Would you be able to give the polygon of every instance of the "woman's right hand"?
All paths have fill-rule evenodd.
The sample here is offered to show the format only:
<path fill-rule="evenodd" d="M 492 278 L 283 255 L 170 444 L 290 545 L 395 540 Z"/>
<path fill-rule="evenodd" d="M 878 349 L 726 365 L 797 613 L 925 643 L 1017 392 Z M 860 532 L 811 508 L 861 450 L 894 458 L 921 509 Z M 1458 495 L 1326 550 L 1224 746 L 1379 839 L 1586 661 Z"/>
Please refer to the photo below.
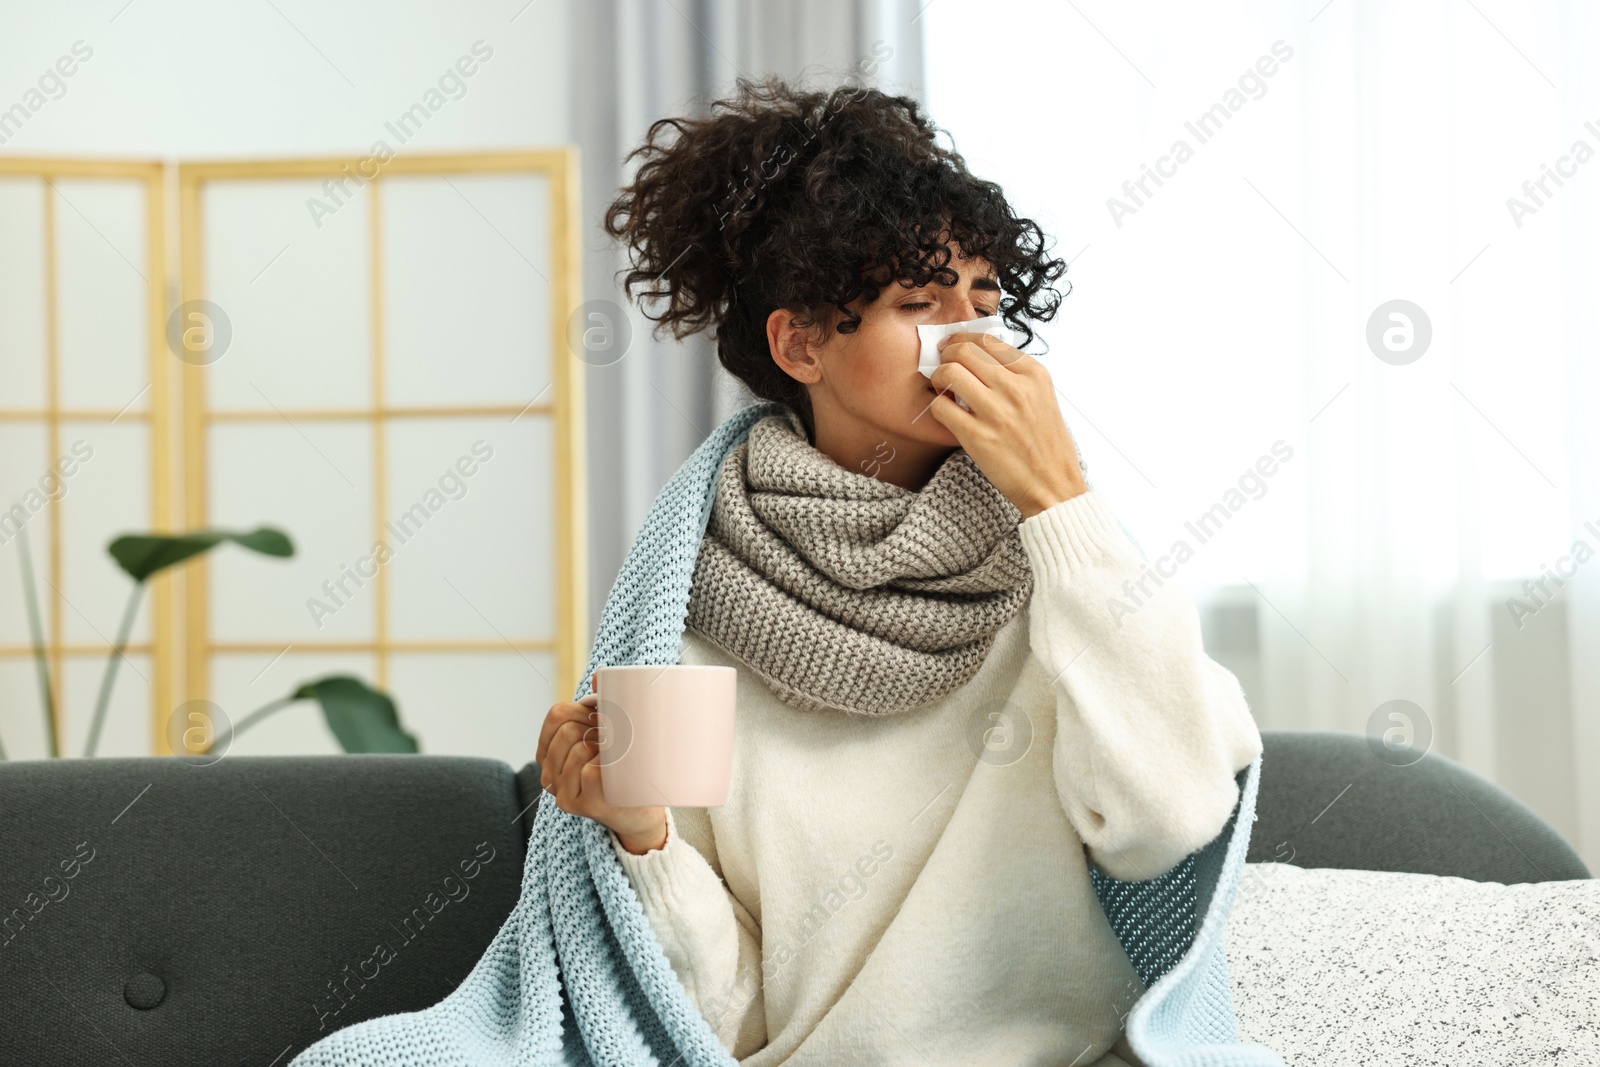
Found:
<path fill-rule="evenodd" d="M 534 760 L 540 765 L 540 787 L 553 794 L 560 809 L 592 819 L 611 829 L 625 849 L 636 855 L 664 846 L 667 835 L 666 812 L 663 806 L 635 807 L 614 807 L 606 803 L 598 754 L 597 696 L 592 693 L 577 701 L 560 702 L 551 706 L 542 727 Z"/>

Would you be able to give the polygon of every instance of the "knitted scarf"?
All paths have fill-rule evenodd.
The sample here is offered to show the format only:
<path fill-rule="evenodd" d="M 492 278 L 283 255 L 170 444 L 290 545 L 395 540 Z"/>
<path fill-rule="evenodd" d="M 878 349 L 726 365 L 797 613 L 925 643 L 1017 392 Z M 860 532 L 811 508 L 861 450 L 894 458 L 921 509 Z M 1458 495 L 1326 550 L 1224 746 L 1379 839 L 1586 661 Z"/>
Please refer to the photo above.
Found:
<path fill-rule="evenodd" d="M 721 466 L 708 527 L 699 547 L 685 624 L 749 665 L 787 704 L 805 710 L 832 708 L 865 715 L 888 715 L 926 704 L 960 687 L 979 671 L 998 632 L 1025 605 L 1032 588 L 1032 576 L 1018 529 L 1020 511 L 986 478 L 964 449 L 950 453 L 921 490 L 914 491 L 842 466 L 810 444 L 800 417 L 788 410 L 758 420 Z"/>
<path fill-rule="evenodd" d="M 328 1035 L 296 1055 L 288 1067 L 737 1067 L 675 975 L 602 824 L 557 808 L 553 794 L 542 791 L 525 860 L 521 897 L 478 963 L 454 991 L 430 1008 L 367 1019 Z M 1267 1046 L 1238 1042 L 1225 954 L 1224 928 L 1247 852 L 1260 773 L 1260 757 L 1236 775 L 1241 797 L 1228 823 L 1215 839 L 1159 878 L 1135 882 L 1113 880 L 1089 864 L 1098 903 L 1146 989 L 1126 1019 L 1130 1045 L 1146 1067 L 1285 1067 Z M 610 592 L 575 699 L 587 694 L 592 671 L 601 664 L 676 664 L 695 559 L 708 523 L 721 463 L 757 420 L 778 410 L 764 403 L 734 413 L 691 455 L 657 496 Z"/>

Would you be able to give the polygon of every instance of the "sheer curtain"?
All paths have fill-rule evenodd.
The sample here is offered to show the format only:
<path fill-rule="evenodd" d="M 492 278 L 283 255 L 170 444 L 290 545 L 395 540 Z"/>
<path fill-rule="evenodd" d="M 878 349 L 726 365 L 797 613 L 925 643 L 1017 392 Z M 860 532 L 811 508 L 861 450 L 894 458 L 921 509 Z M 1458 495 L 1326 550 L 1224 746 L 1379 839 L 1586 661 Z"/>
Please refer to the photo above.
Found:
<path fill-rule="evenodd" d="M 928 104 L 977 172 L 996 181 L 1055 238 L 1075 288 L 1042 336 L 1063 409 L 1097 484 L 1162 571 L 1202 605 L 1209 650 L 1242 678 L 1261 726 L 1365 732 L 1379 759 L 1405 760 L 1388 742 L 1403 739 L 1460 761 L 1522 798 L 1600 870 L 1600 431 L 1600 358 L 1594 242 L 1600 170 L 1600 80 L 1590 62 L 1600 42 L 1600 17 L 1585 4 L 1472 0 L 1394 5 L 1371 0 L 1265 4 L 1226 13 L 1179 3 L 1019 0 L 973 9 L 934 1 L 924 13 Z"/>

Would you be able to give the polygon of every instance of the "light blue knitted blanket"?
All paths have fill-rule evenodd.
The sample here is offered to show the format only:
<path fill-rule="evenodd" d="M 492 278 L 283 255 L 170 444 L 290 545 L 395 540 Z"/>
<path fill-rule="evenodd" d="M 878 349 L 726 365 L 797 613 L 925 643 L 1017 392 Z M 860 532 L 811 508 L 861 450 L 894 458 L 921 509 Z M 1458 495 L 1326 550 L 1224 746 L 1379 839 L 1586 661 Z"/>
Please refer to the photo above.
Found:
<path fill-rule="evenodd" d="M 601 824 L 558 809 L 552 795 L 541 793 L 518 903 L 474 968 L 450 996 L 428 1009 L 368 1019 L 327 1036 L 292 1059 L 291 1067 L 726 1067 L 735 1064 L 674 974 Z M 1224 949 L 1224 930 L 1254 821 L 1260 758 L 1239 773 L 1242 796 L 1229 823 L 1216 839 L 1160 878 L 1124 883 L 1089 868 L 1101 906 L 1146 989 L 1126 1020 L 1131 1046 L 1148 1067 L 1283 1067 L 1283 1061 L 1266 1046 L 1238 1042 Z M 721 461 L 758 419 L 781 409 L 763 402 L 734 413 L 699 446 L 658 495 L 609 594 L 577 698 L 587 694 L 593 668 L 608 664 L 675 664 L 686 614 L 692 570 L 709 516 Z M 1003 1019 L 1005 1005 L 991 1007 Z"/>

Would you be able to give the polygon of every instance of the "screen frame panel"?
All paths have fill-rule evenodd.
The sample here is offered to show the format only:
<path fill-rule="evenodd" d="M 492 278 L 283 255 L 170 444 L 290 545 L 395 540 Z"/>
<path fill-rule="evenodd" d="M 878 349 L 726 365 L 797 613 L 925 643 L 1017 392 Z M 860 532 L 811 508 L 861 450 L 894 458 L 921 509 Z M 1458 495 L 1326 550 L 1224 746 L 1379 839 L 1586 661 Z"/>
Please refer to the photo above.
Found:
<path fill-rule="evenodd" d="M 381 566 L 375 578 L 375 628 L 371 641 L 214 641 L 209 619 L 209 573 L 203 556 L 185 569 L 183 595 L 186 622 L 184 700 L 209 698 L 212 658 L 220 654 L 257 653 L 276 657 L 291 643 L 296 651 L 370 653 L 376 665 L 376 686 L 387 689 L 391 654 L 403 652 L 542 652 L 555 654 L 558 687 L 576 690 L 587 652 L 586 529 L 582 369 L 567 351 L 567 323 L 580 297 L 581 240 L 576 148 L 555 147 L 520 151 L 395 156 L 385 161 L 337 157 L 180 163 L 178 170 L 182 301 L 205 299 L 205 190 L 207 183 L 360 177 L 368 215 L 368 312 L 370 316 L 371 403 L 365 407 L 284 411 L 227 411 L 210 406 L 202 367 L 186 363 L 181 369 L 184 505 L 186 526 L 197 529 L 208 525 L 209 428 L 217 423 L 279 417 L 366 421 L 373 435 L 373 534 L 381 540 L 388 509 L 386 427 L 392 420 L 492 415 L 551 419 L 555 508 L 553 516 L 555 626 L 553 635 L 509 635 L 501 640 L 397 640 L 390 635 L 389 577 Z M 463 176 L 486 174 L 522 174 L 543 177 L 548 195 L 550 286 L 550 386 L 531 400 L 496 405 L 396 406 L 388 403 L 385 382 L 383 236 L 385 179 L 402 176 Z"/>
<path fill-rule="evenodd" d="M 0 177 L 38 180 L 42 195 L 46 392 L 44 408 L 0 408 L 0 420 L 44 421 L 48 456 L 59 457 L 63 422 L 136 420 L 146 423 L 150 471 L 149 530 L 171 533 L 176 516 L 171 469 L 172 416 L 165 337 L 168 303 L 166 194 L 167 166 L 159 161 L 0 156 Z M 138 397 L 121 411 L 65 407 L 61 404 L 60 295 L 55 178 L 138 182 L 144 216 L 146 289 L 144 349 L 147 361 L 148 399 L 142 409 L 130 410 Z M 44 569 L 50 589 L 38 593 L 52 600 L 54 610 L 40 613 L 47 618 L 43 644 L 54 700 L 49 714 L 53 751 L 65 756 L 64 668 L 67 658 L 106 657 L 110 646 L 66 642 L 64 636 L 62 517 L 59 499 L 49 499 Z M 125 655 L 148 655 L 152 674 L 151 747 L 158 754 L 166 754 L 163 708 L 171 708 L 178 670 L 174 576 L 169 570 L 148 581 L 151 618 L 150 641 L 128 645 Z M 32 645 L 0 647 L 0 657 L 33 656 Z"/>

